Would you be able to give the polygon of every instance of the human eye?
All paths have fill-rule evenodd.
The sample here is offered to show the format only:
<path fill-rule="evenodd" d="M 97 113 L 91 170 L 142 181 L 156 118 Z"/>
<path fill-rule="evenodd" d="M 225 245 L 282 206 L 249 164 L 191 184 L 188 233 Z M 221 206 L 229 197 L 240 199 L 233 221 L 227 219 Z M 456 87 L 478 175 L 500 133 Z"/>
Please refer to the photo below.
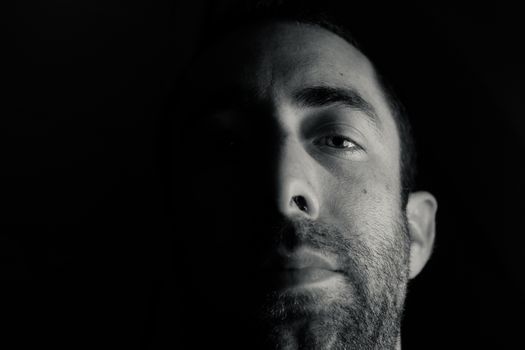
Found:
<path fill-rule="evenodd" d="M 313 140 L 313 145 L 320 151 L 334 156 L 359 160 L 366 154 L 365 149 L 351 137 L 339 132 L 325 132 Z"/>
<path fill-rule="evenodd" d="M 313 142 L 318 146 L 344 150 L 351 151 L 361 150 L 363 148 L 349 138 L 345 136 L 341 135 L 328 135 L 318 138 Z"/>
<path fill-rule="evenodd" d="M 222 130 L 211 134 L 207 136 L 203 146 L 209 149 L 213 149 L 216 154 L 230 154 L 238 153 L 243 143 L 243 139 L 234 133 L 223 131 Z"/>

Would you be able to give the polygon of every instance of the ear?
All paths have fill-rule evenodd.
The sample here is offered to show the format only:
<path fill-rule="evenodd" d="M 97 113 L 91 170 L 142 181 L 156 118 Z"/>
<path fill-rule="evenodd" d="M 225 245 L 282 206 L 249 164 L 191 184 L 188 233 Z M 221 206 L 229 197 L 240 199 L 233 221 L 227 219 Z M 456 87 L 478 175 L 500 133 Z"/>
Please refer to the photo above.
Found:
<path fill-rule="evenodd" d="M 437 209 L 437 202 L 434 196 L 427 192 L 421 191 L 410 193 L 406 209 L 409 229 L 409 234 L 411 239 L 410 256 L 410 271 L 409 278 L 411 279 L 417 276 L 426 264 L 431 255 L 434 243 L 435 235 L 435 220 Z"/>

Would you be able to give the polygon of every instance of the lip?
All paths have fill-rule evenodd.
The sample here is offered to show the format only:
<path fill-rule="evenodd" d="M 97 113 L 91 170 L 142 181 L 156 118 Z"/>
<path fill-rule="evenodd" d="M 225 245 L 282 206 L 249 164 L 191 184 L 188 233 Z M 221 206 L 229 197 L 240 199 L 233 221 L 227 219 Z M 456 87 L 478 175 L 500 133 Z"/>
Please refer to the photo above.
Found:
<path fill-rule="evenodd" d="M 329 259 L 318 253 L 306 248 L 302 248 L 287 254 L 280 254 L 278 258 L 278 264 L 284 269 L 295 269 L 299 270 L 312 268 L 317 269 L 332 270 L 332 271 L 336 270 L 334 265 Z"/>
<path fill-rule="evenodd" d="M 305 287 L 320 283 L 340 274 L 334 263 L 327 257 L 317 252 L 307 248 L 302 248 L 291 252 L 283 252 L 282 249 L 271 264 L 271 270 L 280 288 L 284 288 Z"/>
<path fill-rule="evenodd" d="M 318 268 L 306 267 L 308 268 L 296 269 L 288 269 L 280 271 L 277 276 L 278 278 L 279 285 L 284 288 L 303 287 L 312 286 L 318 284 L 338 275 L 339 273 L 335 271 Z"/>

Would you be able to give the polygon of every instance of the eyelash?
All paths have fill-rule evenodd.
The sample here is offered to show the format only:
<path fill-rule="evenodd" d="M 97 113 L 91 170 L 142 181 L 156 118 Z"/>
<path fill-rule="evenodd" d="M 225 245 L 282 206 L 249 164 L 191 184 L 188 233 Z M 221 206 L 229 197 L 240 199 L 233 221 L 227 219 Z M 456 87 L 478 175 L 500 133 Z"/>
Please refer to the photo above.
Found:
<path fill-rule="evenodd" d="M 314 145 L 322 147 L 327 147 L 333 149 L 337 151 L 354 153 L 355 152 L 364 151 L 364 148 L 350 138 L 346 136 L 336 133 L 325 135 L 314 140 Z M 352 145 L 349 147 L 338 147 L 334 145 L 333 140 L 335 138 L 341 138 L 340 142 L 348 142 Z M 331 140 L 332 145 L 327 145 L 326 142 Z"/>

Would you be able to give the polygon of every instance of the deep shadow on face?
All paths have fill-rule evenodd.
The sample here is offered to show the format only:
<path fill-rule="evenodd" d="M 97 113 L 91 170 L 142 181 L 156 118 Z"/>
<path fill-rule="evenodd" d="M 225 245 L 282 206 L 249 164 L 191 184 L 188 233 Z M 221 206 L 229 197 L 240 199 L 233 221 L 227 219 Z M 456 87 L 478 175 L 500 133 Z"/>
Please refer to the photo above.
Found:
<path fill-rule="evenodd" d="M 280 232 L 286 233 L 279 236 L 280 242 L 297 242 L 293 245 L 306 245 L 325 254 L 333 254 L 337 259 L 338 272 L 343 276 L 334 289 L 320 289 L 303 292 L 283 292 L 273 288 L 265 289 L 264 301 L 257 315 L 263 319 L 263 325 L 269 341 L 270 348 L 278 344 L 283 348 L 316 349 L 341 349 L 348 348 L 365 349 L 392 348 L 397 340 L 407 277 L 408 244 L 406 222 L 394 223 L 395 235 L 394 239 L 388 238 L 390 233 L 380 232 L 374 233 L 382 236 L 386 244 L 380 248 L 372 249 L 358 238 L 364 233 L 343 233 L 331 225 L 307 221 L 296 221 Z M 272 286 L 270 277 L 260 280 L 268 286 Z"/>
<path fill-rule="evenodd" d="M 373 68 L 362 54 L 338 36 L 316 26 L 286 23 L 275 23 L 256 26 L 225 38 L 203 54 L 188 72 L 178 103 L 181 131 L 176 133 L 174 171 L 177 175 L 174 190 L 180 234 L 177 265 L 181 267 L 179 278 L 185 291 L 183 303 L 188 336 L 196 349 L 201 344 L 225 344 L 230 348 L 325 349 L 394 349 L 397 343 L 408 274 L 410 242 L 406 215 L 400 204 L 399 143 L 394 122 L 375 79 Z M 290 256 L 304 250 L 312 251 L 330 263 L 334 277 L 318 285 L 286 283 L 280 278 Z M 305 88 L 318 94 L 304 97 Z"/>

